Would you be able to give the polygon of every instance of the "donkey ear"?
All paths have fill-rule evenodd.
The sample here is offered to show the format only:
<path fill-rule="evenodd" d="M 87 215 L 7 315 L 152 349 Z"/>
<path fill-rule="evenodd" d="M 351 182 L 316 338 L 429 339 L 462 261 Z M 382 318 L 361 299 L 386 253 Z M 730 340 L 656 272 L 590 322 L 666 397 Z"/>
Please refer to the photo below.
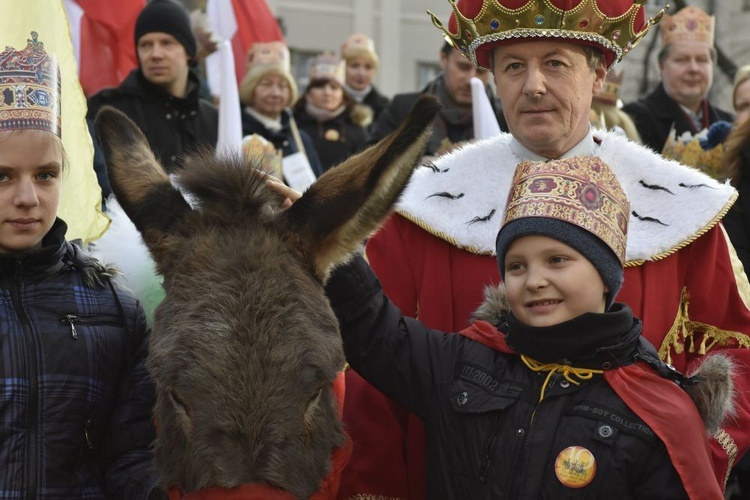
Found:
<path fill-rule="evenodd" d="M 126 115 L 112 107 L 106 106 L 97 114 L 95 123 L 96 133 L 103 147 L 110 183 L 120 205 L 140 232 L 156 263 L 159 272 L 163 274 L 168 266 L 177 243 L 177 237 L 169 232 L 176 223 L 192 210 L 180 192 L 171 183 L 165 171 L 155 158 L 143 133 Z"/>
<path fill-rule="evenodd" d="M 415 104 L 402 126 L 377 144 L 326 172 L 286 213 L 292 225 L 312 254 L 317 276 L 324 282 L 333 266 L 346 260 L 380 224 L 390 212 L 409 181 L 411 175 L 422 155 L 431 133 L 431 125 L 440 107 L 437 100 L 430 96 L 422 96 Z"/>

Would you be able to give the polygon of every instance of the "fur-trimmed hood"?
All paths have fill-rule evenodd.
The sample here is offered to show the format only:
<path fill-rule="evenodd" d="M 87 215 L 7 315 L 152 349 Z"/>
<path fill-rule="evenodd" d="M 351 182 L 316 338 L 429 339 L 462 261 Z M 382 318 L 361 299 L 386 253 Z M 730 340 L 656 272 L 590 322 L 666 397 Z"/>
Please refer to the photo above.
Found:
<path fill-rule="evenodd" d="M 704 423 L 707 433 L 710 434 L 717 430 L 727 418 L 731 418 L 734 413 L 734 387 L 732 377 L 734 371 L 733 364 L 730 358 L 721 354 L 713 354 L 706 357 L 696 369 L 685 377 L 681 385 L 693 401 Z M 504 323 L 504 319 L 510 310 L 506 294 L 505 286 L 501 283 L 497 286 L 487 286 L 484 291 L 484 301 L 472 315 L 471 321 L 485 321 L 498 328 Z"/>

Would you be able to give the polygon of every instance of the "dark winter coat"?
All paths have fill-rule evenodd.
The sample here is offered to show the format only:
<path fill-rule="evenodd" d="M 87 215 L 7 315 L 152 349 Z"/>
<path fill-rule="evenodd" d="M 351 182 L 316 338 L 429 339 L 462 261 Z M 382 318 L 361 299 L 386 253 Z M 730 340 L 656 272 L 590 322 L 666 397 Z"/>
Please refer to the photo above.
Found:
<path fill-rule="evenodd" d="M 131 294 L 113 283 L 100 264 L 63 239 L 67 228 L 59 218 L 43 241 L 43 248 L 17 257 L 7 254 L 0 255 L 0 323 L 2 390 L 0 394 L 0 411 L 3 423 L 0 427 L 0 490 L 3 498 L 90 499 L 146 499 L 156 483 L 155 473 L 152 469 L 150 445 L 155 436 L 151 418 L 155 390 L 145 370 L 148 329 L 143 311 Z"/>
<path fill-rule="evenodd" d="M 390 99 L 379 92 L 377 88 L 373 84 L 371 91 L 367 94 L 361 103 L 371 108 L 373 112 L 373 121 L 377 121 L 382 112 L 387 108 L 390 103 Z"/>
<path fill-rule="evenodd" d="M 297 144 L 293 135 L 290 122 L 292 117 L 291 111 L 287 109 L 282 112 L 281 118 L 282 130 L 275 132 L 270 130 L 254 117 L 248 113 L 243 109 L 241 113 L 242 125 L 242 132 L 243 136 L 258 134 L 273 144 L 277 151 L 281 151 L 284 157 L 289 156 L 298 152 Z M 323 170 L 316 150 L 312 140 L 308 134 L 303 130 L 299 130 L 300 138 L 310 165 L 316 177 L 320 176 Z"/>
<path fill-rule="evenodd" d="M 750 142 L 744 145 L 740 157 L 743 169 L 741 180 L 738 188 L 738 199 L 722 220 L 722 222 L 743 266 L 746 274 L 750 272 Z"/>
<path fill-rule="evenodd" d="M 170 173 L 175 172 L 181 165 L 181 156 L 203 147 L 215 148 L 218 136 L 218 111 L 214 105 L 199 97 L 200 83 L 197 74 L 191 69 L 188 80 L 188 95 L 184 98 L 175 97 L 146 80 L 140 69 L 134 69 L 118 87 L 102 90 L 90 98 L 88 103 L 89 109 L 87 118 L 93 120 L 101 107 L 105 105 L 110 105 L 125 113 L 143 132 L 156 156 Z"/>
<path fill-rule="evenodd" d="M 424 94 L 431 94 L 429 85 L 419 92 L 399 94 L 395 95 L 388 106 L 382 113 L 371 128 L 370 134 L 368 138 L 368 144 L 376 143 L 395 130 L 403 123 L 412 107 L 419 97 Z M 432 137 L 426 148 L 425 154 L 431 156 L 436 154 L 440 148 L 441 141 L 446 138 L 452 143 L 474 140 L 473 120 L 465 125 L 452 125 L 448 123 L 439 115 L 436 119 Z M 502 131 L 508 132 L 507 125 L 499 101 L 493 96 L 489 96 L 491 105 Z"/>
<path fill-rule="evenodd" d="M 680 479 L 668 456 L 665 446 L 644 421 L 630 409 L 599 374 L 577 386 L 554 374 L 547 385 L 543 403 L 538 403 L 548 372 L 537 373 L 526 367 L 519 356 L 500 352 L 466 337 L 428 330 L 420 322 L 405 317 L 383 296 L 381 286 L 362 258 L 334 272 L 326 290 L 340 322 L 347 360 L 353 368 L 378 389 L 426 421 L 428 499 L 530 499 L 551 498 L 678 499 L 687 498 Z M 609 352 L 598 354 L 584 364 L 573 362 L 573 366 L 603 369 L 629 362 L 640 349 L 653 348 L 640 338 L 640 323 L 624 305 L 618 312 L 605 314 L 608 328 L 619 328 L 628 341 Z M 586 489 L 567 488 L 556 476 L 555 465 L 560 450 L 579 445 L 591 451 L 596 459 L 596 472 Z"/>
<path fill-rule="evenodd" d="M 355 106 L 351 109 L 347 108 L 340 114 L 334 118 L 320 122 L 306 111 L 304 97 L 295 106 L 294 116 L 300 130 L 304 130 L 312 140 L 319 157 L 323 172 L 341 163 L 351 156 L 359 152 L 364 148 L 366 140 L 366 128 L 369 122 L 370 115 L 362 113 L 362 106 Z"/>
<path fill-rule="evenodd" d="M 665 143 L 673 126 L 678 137 L 685 132 L 695 134 L 701 130 L 696 130 L 691 120 L 680 107 L 681 106 L 667 94 L 661 82 L 656 89 L 644 97 L 623 107 L 624 111 L 631 117 L 640 135 L 643 144 L 659 153 L 663 151 Z M 734 118 L 732 114 L 705 102 L 708 113 L 707 126 L 721 120 L 731 122 Z"/>

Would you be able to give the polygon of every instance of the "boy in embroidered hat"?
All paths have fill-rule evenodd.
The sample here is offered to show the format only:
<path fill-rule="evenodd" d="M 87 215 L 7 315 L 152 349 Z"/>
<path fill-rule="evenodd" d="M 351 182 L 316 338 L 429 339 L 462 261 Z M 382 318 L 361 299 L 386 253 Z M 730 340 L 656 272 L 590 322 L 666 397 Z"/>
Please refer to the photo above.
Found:
<path fill-rule="evenodd" d="M 367 241 L 367 257 L 389 297 L 408 316 L 416 315 L 430 327 L 445 331 L 461 331 L 482 299 L 483 286 L 501 281 L 495 255 L 498 220 L 502 215 L 514 170 L 521 160 L 538 161 L 584 155 L 597 156 L 609 165 L 627 192 L 631 206 L 625 277 L 618 299 L 643 320 L 643 336 L 659 349 L 661 359 L 688 373 L 717 351 L 730 356 L 740 366 L 750 366 L 750 316 L 747 277 L 733 265 L 732 251 L 720 221 L 736 198 L 732 188 L 609 131 L 593 130 L 589 122 L 592 97 L 601 87 L 608 69 L 636 47 L 664 12 L 652 10 L 641 0 L 444 0 L 452 15 L 433 18 L 443 36 L 474 63 L 492 72 L 510 133 L 466 146 L 435 159 L 430 168 L 417 169 L 386 226 Z M 342 476 L 342 486 L 351 496 L 368 494 L 423 500 L 425 448 L 419 437 L 420 419 L 408 415 L 395 404 L 362 383 L 363 396 L 346 405 L 344 417 L 355 443 L 366 443 L 354 448 L 349 473 Z M 736 412 L 711 439 L 715 483 L 724 489 L 727 473 L 750 444 L 750 377 L 737 377 Z M 355 386 L 356 376 L 347 374 L 347 387 Z M 386 471 L 394 480 L 385 484 L 381 479 Z"/>
<path fill-rule="evenodd" d="M 339 320 L 348 363 L 371 384 L 424 420 L 427 439 L 428 498 L 637 498 L 722 499 L 722 492 L 713 477 L 706 431 L 720 425 L 731 398 L 731 363 L 720 355 L 709 359 L 716 378 L 688 379 L 658 359 L 656 349 L 641 337 L 641 324 L 627 305 L 612 303 L 622 283 L 629 209 L 626 195 L 610 168 L 597 157 L 575 157 L 547 162 L 523 161 L 516 169 L 501 227 L 496 241 L 498 261 L 506 290 L 487 294 L 498 304 L 485 303 L 477 314 L 484 318 L 457 335 L 446 335 L 402 314 L 384 295 L 377 279 L 361 256 L 333 274 L 326 290 Z M 686 390 L 723 395 L 722 405 L 691 397 Z M 678 472 L 672 461 L 682 463 Z"/>

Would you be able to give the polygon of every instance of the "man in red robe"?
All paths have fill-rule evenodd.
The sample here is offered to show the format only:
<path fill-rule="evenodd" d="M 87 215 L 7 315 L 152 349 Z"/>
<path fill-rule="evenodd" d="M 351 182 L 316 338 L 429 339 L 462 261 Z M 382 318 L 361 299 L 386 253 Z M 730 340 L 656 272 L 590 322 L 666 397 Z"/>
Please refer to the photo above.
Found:
<path fill-rule="evenodd" d="M 616 300 L 627 303 L 644 324 L 643 335 L 658 348 L 661 359 L 690 374 L 708 354 L 720 351 L 732 357 L 740 374 L 750 367 L 750 286 L 719 222 L 737 197 L 733 189 L 616 135 L 589 129 L 588 114 L 593 94 L 601 88 L 608 68 L 623 57 L 636 44 L 655 21 L 646 19 L 643 7 L 632 0 L 595 0 L 579 2 L 560 0 L 460 0 L 446 28 L 434 18 L 449 40 L 478 66 L 492 70 L 510 133 L 462 148 L 416 171 L 393 217 L 368 243 L 367 256 L 392 301 L 407 315 L 416 316 L 431 328 L 447 331 L 462 330 L 482 299 L 483 288 L 500 281 L 493 249 L 515 167 L 522 160 L 556 159 L 582 155 L 597 155 L 612 167 L 631 202 L 625 283 Z M 354 453 L 342 479 L 341 498 L 423 498 L 425 489 L 423 436 L 419 420 L 400 409 L 350 370 L 347 375 L 347 398 L 343 415 L 354 443 Z M 736 379 L 735 417 L 715 433 L 712 440 L 714 474 L 723 489 L 730 468 L 750 445 L 750 377 Z"/>

